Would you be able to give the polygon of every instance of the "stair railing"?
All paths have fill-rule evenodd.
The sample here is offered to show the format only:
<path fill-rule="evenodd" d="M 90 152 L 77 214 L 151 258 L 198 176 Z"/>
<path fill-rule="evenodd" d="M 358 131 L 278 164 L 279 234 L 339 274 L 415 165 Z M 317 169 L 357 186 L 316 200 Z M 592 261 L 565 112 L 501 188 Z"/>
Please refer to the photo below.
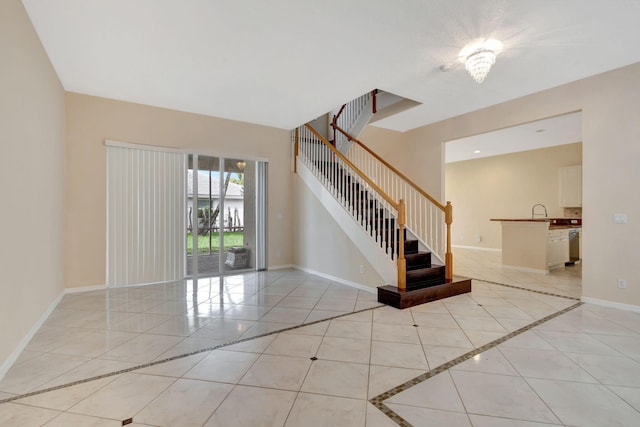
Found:
<path fill-rule="evenodd" d="M 433 254 L 445 264 L 445 278 L 450 281 L 453 277 L 453 256 L 451 250 L 451 237 L 452 207 L 450 201 L 443 205 L 423 190 L 420 187 L 356 138 L 352 138 L 344 129 L 337 125 L 332 124 L 333 130 L 353 143 L 345 157 L 376 184 L 386 194 L 391 198 L 397 200 L 401 199 L 405 201 L 406 213 L 406 227 L 421 242 L 431 250 Z"/>
<path fill-rule="evenodd" d="M 332 117 L 331 126 L 337 126 L 342 129 L 350 130 L 371 101 L 373 113 L 375 113 L 376 105 L 376 98 L 377 90 L 373 90 L 343 105 L 338 112 L 338 113 Z M 334 145 L 337 147 L 341 147 L 343 142 L 349 140 L 341 133 L 336 131 L 335 127 L 334 127 L 333 136 Z"/>
<path fill-rule="evenodd" d="M 406 212 L 404 200 L 391 198 L 377 184 L 340 152 L 311 126 L 307 124 L 296 129 L 292 134 L 294 141 L 294 171 L 298 170 L 297 161 L 301 161 L 325 187 L 354 219 L 375 241 L 397 267 L 397 287 L 402 290 L 406 289 L 406 261 L 404 253 L 404 238 L 406 219 Z"/>

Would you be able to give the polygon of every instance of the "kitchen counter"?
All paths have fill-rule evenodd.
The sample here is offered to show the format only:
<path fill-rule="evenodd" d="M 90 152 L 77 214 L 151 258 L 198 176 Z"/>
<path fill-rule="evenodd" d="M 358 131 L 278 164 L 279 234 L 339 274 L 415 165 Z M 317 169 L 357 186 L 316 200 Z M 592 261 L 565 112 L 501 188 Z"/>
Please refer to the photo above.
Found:
<path fill-rule="evenodd" d="M 490 220 L 502 222 L 502 262 L 505 267 L 526 271 L 548 274 L 550 269 L 564 267 L 564 263 L 569 261 L 569 229 L 581 228 L 581 219 L 550 218 L 499 218 Z"/>

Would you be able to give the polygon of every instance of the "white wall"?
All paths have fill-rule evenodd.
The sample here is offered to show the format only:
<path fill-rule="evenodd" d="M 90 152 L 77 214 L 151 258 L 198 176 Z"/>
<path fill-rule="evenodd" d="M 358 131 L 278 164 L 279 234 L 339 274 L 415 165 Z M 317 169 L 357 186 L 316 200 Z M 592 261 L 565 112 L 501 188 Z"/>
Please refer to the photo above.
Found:
<path fill-rule="evenodd" d="M 352 282 L 374 288 L 385 284 L 381 278 L 356 246 L 346 235 L 339 225 L 318 199 L 301 179 L 295 174 L 294 181 L 295 218 L 293 226 L 294 246 L 294 264 L 301 267 Z M 364 272 L 360 274 L 360 265 L 364 267 Z"/>
<path fill-rule="evenodd" d="M 565 145 L 477 159 L 448 163 L 445 168 L 445 199 L 451 201 L 454 208 L 454 225 L 452 231 L 452 244 L 457 245 L 484 248 L 501 249 L 501 226 L 499 222 L 491 222 L 490 218 L 530 218 L 532 205 L 540 203 L 546 206 L 549 217 L 564 217 L 563 208 L 559 206 L 559 167 L 578 165 L 582 164 L 582 143 L 574 143 Z M 536 214 L 543 213 L 543 209 L 537 207 Z"/>
<path fill-rule="evenodd" d="M 14 351 L 63 290 L 63 210 L 65 197 L 64 182 L 64 135 L 65 125 L 64 92 L 58 79 L 20 1 L 16 0 L 1 0 L 0 5 L 0 190 L 2 197 L 0 217 L 0 378 Z"/>

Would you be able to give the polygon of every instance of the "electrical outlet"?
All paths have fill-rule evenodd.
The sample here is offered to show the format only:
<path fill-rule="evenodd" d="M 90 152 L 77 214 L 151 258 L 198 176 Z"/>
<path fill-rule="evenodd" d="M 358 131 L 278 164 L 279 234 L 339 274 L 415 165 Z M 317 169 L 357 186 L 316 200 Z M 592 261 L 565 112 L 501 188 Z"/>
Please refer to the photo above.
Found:
<path fill-rule="evenodd" d="M 364 274 L 364 265 L 360 265 L 359 268 L 360 274 Z"/>
<path fill-rule="evenodd" d="M 478 242 L 482 242 L 483 240 L 483 236 L 479 234 L 476 237 L 476 241 Z"/>
<path fill-rule="evenodd" d="M 617 281 L 617 285 L 619 289 L 626 289 L 627 287 L 627 283 L 625 279 L 618 278 Z"/>

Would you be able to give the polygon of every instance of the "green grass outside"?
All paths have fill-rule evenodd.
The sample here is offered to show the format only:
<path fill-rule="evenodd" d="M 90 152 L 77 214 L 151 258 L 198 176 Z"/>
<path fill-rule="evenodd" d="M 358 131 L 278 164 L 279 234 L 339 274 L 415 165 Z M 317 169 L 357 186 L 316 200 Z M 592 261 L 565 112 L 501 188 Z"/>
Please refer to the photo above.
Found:
<path fill-rule="evenodd" d="M 211 236 L 207 235 L 204 236 L 198 235 L 198 254 L 209 254 L 209 249 L 210 239 L 211 237 L 211 252 L 219 252 L 219 233 L 217 232 L 211 234 Z M 224 248 L 235 247 L 241 247 L 244 245 L 243 232 L 224 232 Z M 192 255 L 193 243 L 192 233 L 187 233 L 187 255 Z"/>

